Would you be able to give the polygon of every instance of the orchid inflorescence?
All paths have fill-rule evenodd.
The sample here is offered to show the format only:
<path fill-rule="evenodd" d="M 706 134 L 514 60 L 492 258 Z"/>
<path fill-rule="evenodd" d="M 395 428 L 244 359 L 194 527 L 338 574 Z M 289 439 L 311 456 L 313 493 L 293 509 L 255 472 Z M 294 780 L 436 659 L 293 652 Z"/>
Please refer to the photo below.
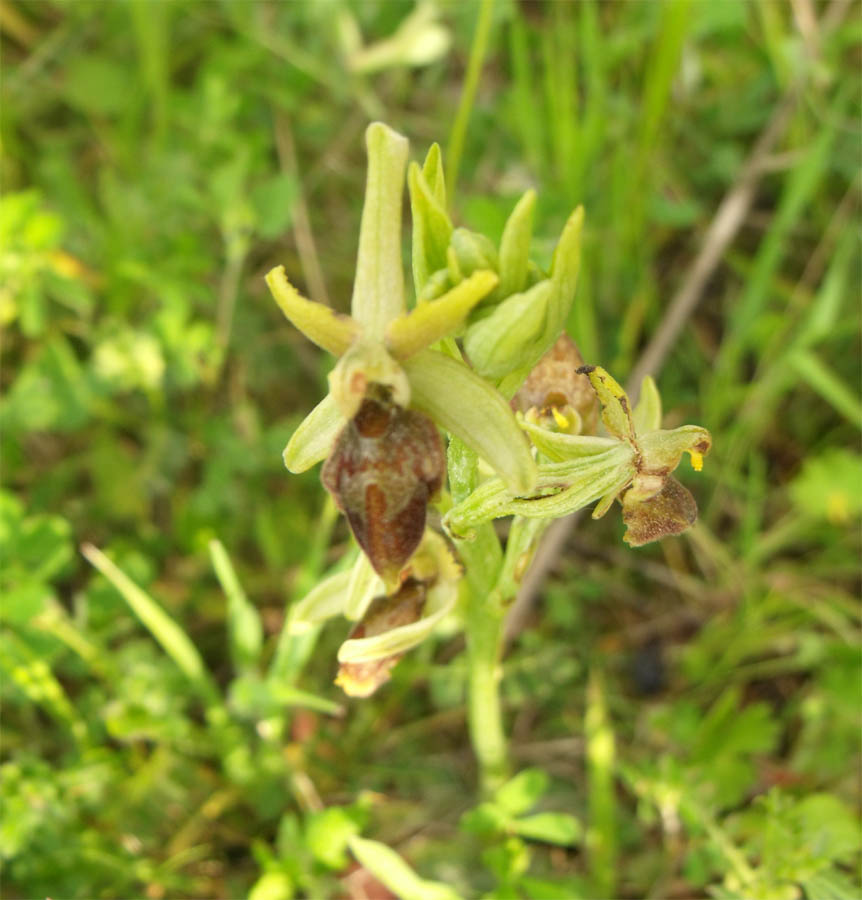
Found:
<path fill-rule="evenodd" d="M 299 473 L 326 459 L 321 479 L 347 520 L 360 549 L 353 567 L 326 578 L 290 611 L 290 629 L 298 633 L 339 612 L 358 623 L 339 651 L 339 683 L 348 694 L 367 696 L 388 678 L 393 664 L 455 610 L 464 574 L 453 546 L 470 540 L 478 526 L 502 516 L 554 519 L 598 500 L 594 518 L 620 500 L 629 544 L 637 545 L 688 529 L 697 516 L 693 497 L 671 474 L 687 451 L 696 470 L 710 446 L 709 432 L 693 425 L 663 432 L 659 394 L 649 377 L 634 408 L 622 388 L 601 368 L 584 365 L 572 340 L 563 333 L 577 286 L 583 211 L 579 206 L 566 221 L 547 274 L 528 257 L 536 193 L 527 190 L 507 220 L 499 249 L 484 236 L 453 225 L 448 215 L 440 149 L 433 145 L 422 166 L 407 163 L 408 140 L 381 123 L 372 123 L 365 132 L 369 163 L 350 316 L 302 297 L 277 266 L 265 278 L 285 316 L 314 343 L 336 356 L 327 394 L 296 430 L 283 453 L 287 469 Z M 438 428 L 456 445 L 479 456 L 485 476 L 469 490 L 451 472 L 447 492 L 446 453 Z M 401 208 L 406 170 L 413 221 L 412 264 L 416 303 L 407 310 L 401 261 Z M 450 541 L 426 525 L 427 507 L 436 503 Z M 596 436 L 598 405 L 607 436 Z"/>

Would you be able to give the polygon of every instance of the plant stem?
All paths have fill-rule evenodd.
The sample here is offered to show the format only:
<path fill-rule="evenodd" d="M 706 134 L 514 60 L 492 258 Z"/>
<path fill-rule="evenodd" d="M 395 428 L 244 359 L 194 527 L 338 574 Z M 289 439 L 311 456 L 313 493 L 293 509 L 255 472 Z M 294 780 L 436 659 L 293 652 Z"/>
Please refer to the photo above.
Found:
<path fill-rule="evenodd" d="M 468 716 L 471 739 L 480 769 L 480 786 L 483 795 L 489 796 L 502 784 L 508 773 L 507 747 L 503 724 L 499 690 L 504 611 L 497 595 L 480 595 L 470 588 L 467 611 L 467 631 L 469 674 L 469 699 Z"/>
<path fill-rule="evenodd" d="M 504 564 L 500 543 L 491 524 L 477 527 L 474 539 L 456 542 L 465 567 L 465 621 L 468 655 L 468 718 L 471 741 L 479 766 L 481 791 L 487 795 L 502 783 L 507 773 L 507 752 L 499 693 L 500 663 L 505 608 L 495 587 Z M 448 450 L 448 471 L 453 501 L 457 502 L 467 496 L 477 483 L 477 455 L 457 438 L 451 438 Z"/>

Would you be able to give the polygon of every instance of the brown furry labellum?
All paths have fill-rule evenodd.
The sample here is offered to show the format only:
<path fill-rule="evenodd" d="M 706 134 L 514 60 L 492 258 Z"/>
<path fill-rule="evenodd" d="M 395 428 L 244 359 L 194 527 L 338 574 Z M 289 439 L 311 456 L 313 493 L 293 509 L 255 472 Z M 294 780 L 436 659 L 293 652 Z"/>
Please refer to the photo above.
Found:
<path fill-rule="evenodd" d="M 670 535 L 680 534 L 692 526 L 697 518 L 697 505 L 691 493 L 674 476 L 668 475 L 663 478 L 662 488 L 652 496 L 645 499 L 631 499 L 636 495 L 631 489 L 622 495 L 623 519 L 627 527 L 623 538 L 630 546 L 637 547 Z"/>
<path fill-rule="evenodd" d="M 362 619 L 349 634 L 351 639 L 369 638 L 415 622 L 421 617 L 426 599 L 426 584 L 409 576 L 394 595 L 376 597 L 371 603 Z M 389 680 L 392 669 L 404 654 L 398 653 L 381 659 L 355 663 L 342 663 L 335 681 L 349 696 L 364 697 L 370 696 L 383 684 Z"/>
<path fill-rule="evenodd" d="M 433 422 L 421 413 L 403 408 L 391 401 L 388 390 L 372 384 L 356 415 L 340 433 L 321 473 L 322 482 L 346 516 L 354 536 L 378 574 L 388 582 L 393 582 L 418 545 L 424 532 L 427 504 L 440 491 L 445 473 L 445 458 L 441 439 Z"/>

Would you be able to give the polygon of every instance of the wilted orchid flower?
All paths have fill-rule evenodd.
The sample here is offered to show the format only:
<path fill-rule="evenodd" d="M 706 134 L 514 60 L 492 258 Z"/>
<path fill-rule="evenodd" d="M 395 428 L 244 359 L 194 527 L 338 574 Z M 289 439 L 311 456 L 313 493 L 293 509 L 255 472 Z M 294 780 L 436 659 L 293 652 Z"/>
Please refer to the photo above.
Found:
<path fill-rule="evenodd" d="M 671 430 L 661 430 L 661 400 L 652 378 L 644 378 L 640 401 L 634 411 L 624 390 L 602 367 L 583 366 L 577 372 L 588 376 L 603 408 L 602 420 L 610 437 L 576 436 L 544 427 L 519 414 L 521 424 L 540 453 L 551 462 L 540 463 L 536 489 L 528 494 L 513 494 L 496 477 L 479 486 L 468 499 L 452 508 L 443 520 L 452 533 L 464 536 L 476 524 L 510 514 L 533 518 L 558 518 L 598 500 L 593 519 L 605 514 L 615 499 L 620 499 L 627 530 L 623 539 L 635 547 L 671 534 L 679 534 L 694 523 L 698 511 L 692 494 L 671 475 L 686 452 L 690 454 L 693 468 L 699 472 L 712 443 L 708 430 L 697 426 L 684 426 Z"/>
<path fill-rule="evenodd" d="M 455 607 L 462 570 L 443 537 L 427 528 L 418 549 L 401 572 L 401 582 L 397 589 L 386 595 L 384 582 L 374 571 L 365 555 L 359 554 L 352 568 L 325 578 L 291 609 L 288 627 L 289 634 L 298 635 L 332 617 L 340 614 L 356 623 L 349 637 L 341 646 L 338 653 L 340 668 L 336 682 L 351 696 L 367 696 L 388 679 L 391 669 L 406 652 L 423 641 Z"/>
<path fill-rule="evenodd" d="M 512 409 L 522 413 L 528 422 L 552 430 L 574 435 L 595 433 L 598 420 L 598 404 L 596 395 L 587 376 L 577 372 L 584 362 L 575 343 L 568 334 L 563 333 L 532 370 L 511 401 Z"/>
<path fill-rule="evenodd" d="M 459 360 L 429 347 L 452 333 L 473 307 L 498 285 L 498 275 L 488 270 L 477 271 L 434 300 L 419 301 L 408 313 L 405 303 L 401 253 L 401 207 L 408 148 L 407 140 L 381 123 L 372 123 L 365 132 L 369 164 L 350 317 L 301 296 L 286 278 L 283 267 L 276 267 L 265 277 L 272 293 L 287 318 L 311 340 L 340 359 L 329 376 L 330 392 L 299 426 L 284 451 L 285 466 L 293 472 L 301 472 L 334 453 L 325 482 L 346 514 L 358 540 L 377 571 L 390 579 L 416 545 L 424 530 L 425 504 L 415 504 L 415 521 L 399 520 L 410 541 L 396 548 L 385 532 L 421 491 L 418 486 L 424 482 L 429 497 L 442 480 L 442 472 L 420 472 L 402 488 L 384 481 L 393 473 L 399 447 L 389 448 L 386 466 L 379 467 L 377 481 L 345 481 L 348 456 L 364 453 L 358 431 L 354 440 L 343 436 L 350 421 L 352 429 L 367 399 L 377 402 L 384 398 L 390 413 L 397 407 L 411 418 L 414 439 L 421 431 L 430 456 L 437 453 L 431 433 L 417 417 L 427 417 L 474 449 L 515 493 L 530 491 L 537 472 L 529 447 L 506 402 L 494 388 Z"/>

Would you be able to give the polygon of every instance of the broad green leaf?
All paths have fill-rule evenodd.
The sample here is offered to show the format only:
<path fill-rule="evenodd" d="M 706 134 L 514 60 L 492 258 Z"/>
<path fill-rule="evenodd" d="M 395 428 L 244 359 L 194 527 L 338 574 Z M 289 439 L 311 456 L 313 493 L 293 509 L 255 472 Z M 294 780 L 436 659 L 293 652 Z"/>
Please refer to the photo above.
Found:
<path fill-rule="evenodd" d="M 351 308 L 352 316 L 370 338 L 382 340 L 388 323 L 405 311 L 404 286 L 401 253 L 401 211 L 403 187 L 408 151 L 408 140 L 381 122 L 372 122 L 365 131 L 368 156 L 368 169 Z"/>
<path fill-rule="evenodd" d="M 575 846 L 581 839 L 583 830 L 579 821 L 571 815 L 559 812 L 542 812 L 515 820 L 510 824 L 510 828 L 522 837 L 534 840 L 565 846 Z"/>
<path fill-rule="evenodd" d="M 458 437 L 485 460 L 516 493 L 523 494 L 530 491 L 535 481 L 536 469 L 527 440 L 519 428 L 510 407 L 493 387 L 460 362 L 435 351 L 426 350 L 405 361 L 404 367 L 410 381 L 413 405 L 430 416 L 443 428 Z"/>
<path fill-rule="evenodd" d="M 337 806 L 333 806 L 318 812 L 310 813 L 305 830 L 305 842 L 315 859 L 334 870 L 344 869 L 348 863 L 347 853 L 348 843 L 359 831 L 359 825 L 349 811 Z"/>
<path fill-rule="evenodd" d="M 302 296 L 287 280 L 283 266 L 277 266 L 268 272 L 265 279 L 275 300 L 288 320 L 311 341 L 324 349 L 337 356 L 345 352 L 358 334 L 357 324 L 349 317 L 338 313 L 332 309 Z"/>
<path fill-rule="evenodd" d="M 328 457 L 336 438 L 347 422 L 331 394 L 327 394 L 324 398 L 306 417 L 291 437 L 283 452 L 284 463 L 288 470 L 296 474 L 303 472 Z"/>
<path fill-rule="evenodd" d="M 549 782 L 548 776 L 543 770 L 536 768 L 524 770 L 502 785 L 496 792 L 494 796 L 495 802 L 501 806 L 510 816 L 517 816 L 523 814 L 533 807 L 547 790 Z"/>
<path fill-rule="evenodd" d="M 459 893 L 446 885 L 424 879 L 415 873 L 394 850 L 379 842 L 358 837 L 354 835 L 347 840 L 349 848 L 361 865 L 373 874 L 377 879 L 402 900 L 461 900 Z"/>

